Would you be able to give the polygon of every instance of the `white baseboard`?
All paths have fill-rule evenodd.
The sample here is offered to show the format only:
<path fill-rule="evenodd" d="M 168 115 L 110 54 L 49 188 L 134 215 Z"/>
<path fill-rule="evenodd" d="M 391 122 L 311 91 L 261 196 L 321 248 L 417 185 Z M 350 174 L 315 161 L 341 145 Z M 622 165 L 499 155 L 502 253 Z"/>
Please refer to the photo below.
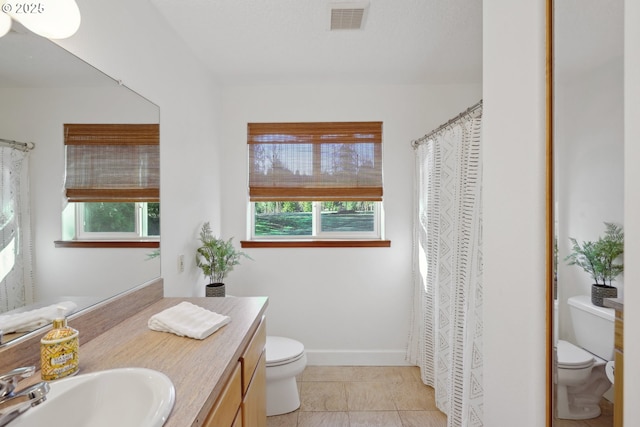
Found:
<path fill-rule="evenodd" d="M 307 365 L 324 366 L 412 366 L 406 360 L 406 351 L 402 350 L 316 350 L 306 349 L 307 357 Z"/>

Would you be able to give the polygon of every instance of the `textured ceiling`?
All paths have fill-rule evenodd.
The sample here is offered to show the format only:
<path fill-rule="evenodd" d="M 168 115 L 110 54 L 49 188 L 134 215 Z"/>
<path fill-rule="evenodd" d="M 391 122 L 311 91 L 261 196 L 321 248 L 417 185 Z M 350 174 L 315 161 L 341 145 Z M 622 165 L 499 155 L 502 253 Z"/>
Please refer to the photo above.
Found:
<path fill-rule="evenodd" d="M 330 83 L 334 82 L 391 83 L 480 83 L 482 78 L 482 0 L 371 0 L 363 30 L 329 31 L 330 2 L 326 0 L 150 0 L 161 12 L 174 30 L 222 83 L 257 84 L 291 82 Z M 556 0 L 555 60 L 557 77 L 564 79 L 623 55 L 623 0 Z M 63 85 L 68 84 L 93 86 L 113 83 L 99 73 L 84 73 L 90 67 L 74 58 L 70 64 L 57 55 L 63 51 L 52 43 L 32 35 L 15 23 L 17 30 L 0 39 L 0 82 L 1 87 Z M 98 75 L 100 80 L 96 81 L 90 75 Z"/>
<path fill-rule="evenodd" d="M 212 72 L 219 82 L 230 84 L 257 84 L 291 82 L 434 83 L 481 83 L 482 77 L 482 0 L 370 0 L 363 30 L 329 31 L 330 0 L 150 0 L 164 16 L 168 23 Z"/>

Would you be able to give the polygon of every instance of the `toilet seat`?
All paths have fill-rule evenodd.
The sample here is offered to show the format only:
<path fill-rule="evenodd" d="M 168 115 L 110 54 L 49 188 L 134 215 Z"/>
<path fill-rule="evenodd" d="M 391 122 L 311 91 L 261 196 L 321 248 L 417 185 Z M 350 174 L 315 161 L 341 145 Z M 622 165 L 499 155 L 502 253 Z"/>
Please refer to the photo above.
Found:
<path fill-rule="evenodd" d="M 267 336 L 266 343 L 266 366 L 269 367 L 279 366 L 291 363 L 301 359 L 304 355 L 304 348 L 303 344 L 295 340 L 289 338 L 274 336 Z"/>
<path fill-rule="evenodd" d="M 564 340 L 558 340 L 557 345 L 557 359 L 558 367 L 564 369 L 582 369 L 592 367 L 596 360 L 593 355 L 586 351 Z"/>

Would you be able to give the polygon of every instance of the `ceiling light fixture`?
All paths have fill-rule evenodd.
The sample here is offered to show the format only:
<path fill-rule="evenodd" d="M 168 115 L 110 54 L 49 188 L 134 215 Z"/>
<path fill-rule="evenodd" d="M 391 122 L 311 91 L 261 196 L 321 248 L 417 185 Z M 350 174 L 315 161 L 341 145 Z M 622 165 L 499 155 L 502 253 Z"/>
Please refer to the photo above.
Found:
<path fill-rule="evenodd" d="M 0 15 L 0 37 L 6 34 L 9 30 L 11 26 L 11 18 L 33 32 L 44 37 L 54 39 L 60 39 L 67 38 L 75 34 L 80 25 L 81 19 L 79 8 L 75 0 L 41 0 L 37 3 L 32 3 L 14 2 L 11 0 L 0 1 L 2 3 Z"/>
<path fill-rule="evenodd" d="M 369 1 L 349 1 L 347 2 L 335 2 L 329 4 L 330 12 L 330 30 L 351 30 L 362 29 L 369 6 Z"/>
<path fill-rule="evenodd" d="M 8 33 L 11 28 L 11 20 L 10 16 L 0 12 L 0 37 L 1 37 Z"/>

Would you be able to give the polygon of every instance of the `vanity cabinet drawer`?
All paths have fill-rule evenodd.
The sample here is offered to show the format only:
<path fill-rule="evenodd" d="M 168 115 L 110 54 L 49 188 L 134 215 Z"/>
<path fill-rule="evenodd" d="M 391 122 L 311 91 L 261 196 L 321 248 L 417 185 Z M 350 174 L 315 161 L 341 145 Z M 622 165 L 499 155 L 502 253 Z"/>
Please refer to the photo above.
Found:
<path fill-rule="evenodd" d="M 243 427 L 243 421 L 241 412 L 239 411 L 233 424 L 231 427 Z"/>
<path fill-rule="evenodd" d="M 614 344 L 616 349 L 623 352 L 623 313 L 619 311 L 616 311 L 616 316 L 614 334 Z"/>
<path fill-rule="evenodd" d="M 219 427 L 234 426 L 241 417 L 239 410 L 242 400 L 241 367 L 239 362 L 233 372 L 230 378 L 203 424 L 203 427 Z"/>
<path fill-rule="evenodd" d="M 242 384 L 243 396 L 247 391 L 251 379 L 261 357 L 266 345 L 266 320 L 263 318 L 247 348 L 240 359 L 242 366 Z"/>
<path fill-rule="evenodd" d="M 614 340 L 615 348 L 615 354 L 614 393 L 614 399 L 615 403 L 613 408 L 614 412 L 614 418 L 613 427 L 623 427 L 624 424 L 623 419 L 624 397 L 623 391 L 624 387 L 624 353 L 623 333 L 624 329 L 623 316 L 623 312 L 619 310 L 616 310 L 615 329 L 615 336 Z"/>
<path fill-rule="evenodd" d="M 266 323 L 263 317 L 257 329 L 239 360 L 230 378 L 203 424 L 203 427 L 266 427 L 266 364 L 265 360 L 266 330 Z"/>
<path fill-rule="evenodd" d="M 244 427 L 266 427 L 266 374 L 266 354 L 263 350 L 255 371 L 243 400 L 242 408 L 243 424 Z"/>
<path fill-rule="evenodd" d="M 615 404 L 613 405 L 614 417 L 613 427 L 623 427 L 623 414 L 624 400 L 623 389 L 624 367 L 624 360 L 623 353 L 616 350 L 615 353 L 615 370 L 614 393 L 614 398 Z"/>

